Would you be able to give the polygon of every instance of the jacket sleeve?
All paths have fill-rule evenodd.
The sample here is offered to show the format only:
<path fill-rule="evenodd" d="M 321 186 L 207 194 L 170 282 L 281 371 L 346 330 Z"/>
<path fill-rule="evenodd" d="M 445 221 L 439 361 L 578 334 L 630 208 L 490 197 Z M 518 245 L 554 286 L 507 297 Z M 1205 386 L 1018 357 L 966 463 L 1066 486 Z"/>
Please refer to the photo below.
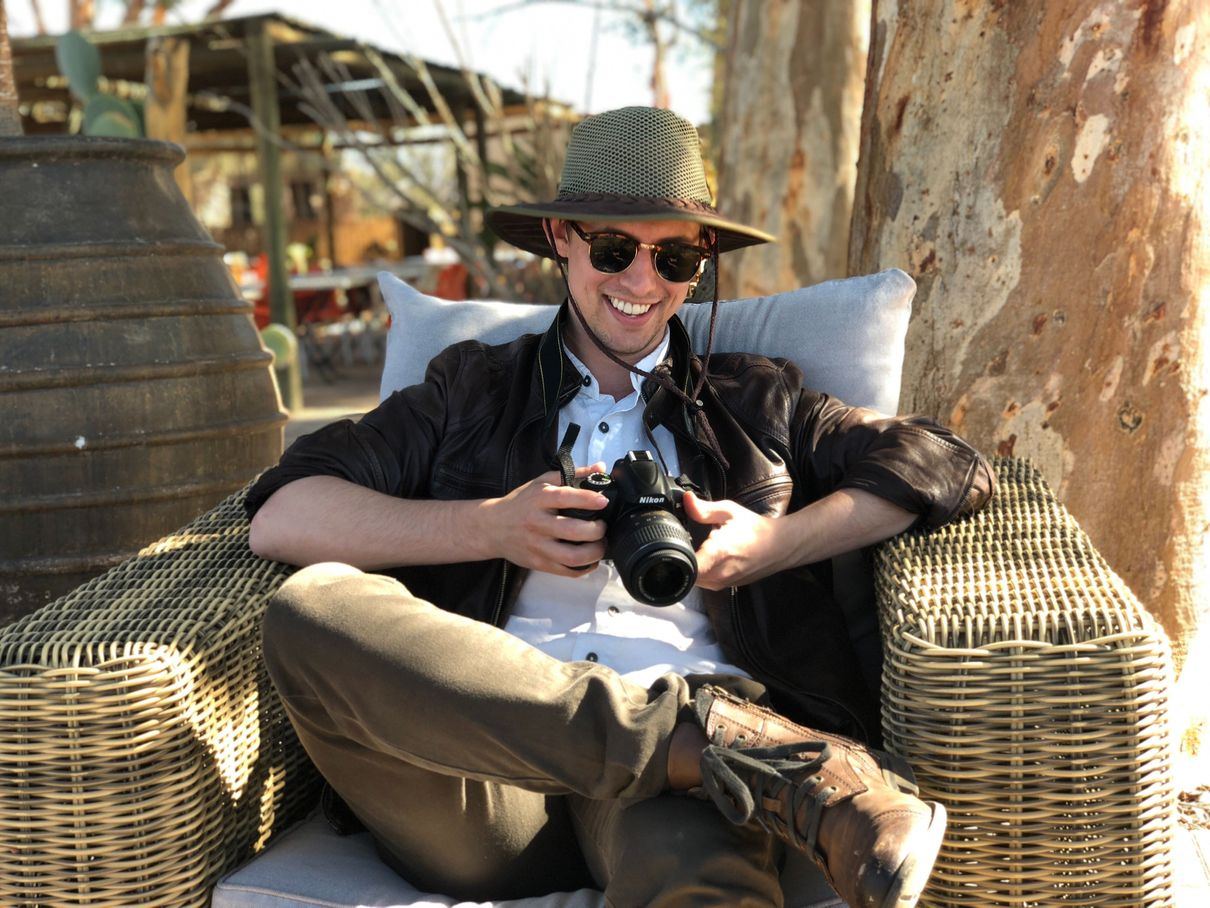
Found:
<path fill-rule="evenodd" d="M 847 406 L 831 397 L 803 390 L 792 423 L 792 446 L 800 478 L 812 500 L 843 488 L 863 489 L 920 516 L 918 523 L 933 529 L 981 508 L 995 492 L 995 478 L 988 461 L 965 440 L 933 420 L 921 416 L 888 417 L 871 410 Z"/>
<path fill-rule="evenodd" d="M 293 481 L 307 476 L 334 476 L 395 497 L 426 498 L 432 458 L 439 445 L 445 428 L 446 390 L 456 374 L 460 360 L 458 350 L 449 349 L 430 362 L 424 382 L 396 392 L 359 421 L 341 420 L 297 439 L 285 452 L 277 465 L 264 472 L 246 495 L 245 508 L 250 518 L 280 488 Z"/>

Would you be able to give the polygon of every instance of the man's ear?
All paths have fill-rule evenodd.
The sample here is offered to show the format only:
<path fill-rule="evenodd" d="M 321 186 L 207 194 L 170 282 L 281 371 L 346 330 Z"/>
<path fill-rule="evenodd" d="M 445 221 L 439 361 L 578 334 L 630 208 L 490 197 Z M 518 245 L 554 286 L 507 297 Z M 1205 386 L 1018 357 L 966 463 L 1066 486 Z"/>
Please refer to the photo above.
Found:
<path fill-rule="evenodd" d="M 553 241 L 558 256 L 564 260 L 568 257 L 569 250 L 568 229 L 567 222 L 561 219 L 550 218 L 544 220 L 544 227 L 550 240 Z"/>

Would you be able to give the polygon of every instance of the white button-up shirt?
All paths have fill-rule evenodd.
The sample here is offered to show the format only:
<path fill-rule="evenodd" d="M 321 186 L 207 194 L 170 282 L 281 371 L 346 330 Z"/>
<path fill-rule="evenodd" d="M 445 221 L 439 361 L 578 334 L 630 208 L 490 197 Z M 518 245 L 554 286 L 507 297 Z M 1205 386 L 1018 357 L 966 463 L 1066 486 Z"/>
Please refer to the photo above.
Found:
<path fill-rule="evenodd" d="M 695 587 L 681 602 L 662 607 L 644 605 L 628 595 L 612 562 L 603 562 L 589 575 L 573 578 L 532 571 L 523 584 L 505 630 L 554 657 L 564 661 L 588 660 L 609 666 L 630 680 L 647 687 L 661 674 L 726 673 L 747 676 L 739 667 L 726 663 L 703 609 L 701 592 Z M 652 450 L 652 441 L 644 434 L 640 375 L 631 373 L 633 393 L 619 401 L 601 392 L 598 382 L 581 362 L 569 352 L 568 357 L 586 378 L 584 388 L 559 412 L 559 439 L 573 421 L 582 428 L 571 453 L 578 467 L 604 461 L 607 471 L 630 450 Z M 656 448 L 651 455 L 675 478 L 681 472 L 672 434 L 660 425 L 651 432 Z M 666 357 L 669 341 L 667 331 L 659 347 L 636 365 L 648 373 Z"/>

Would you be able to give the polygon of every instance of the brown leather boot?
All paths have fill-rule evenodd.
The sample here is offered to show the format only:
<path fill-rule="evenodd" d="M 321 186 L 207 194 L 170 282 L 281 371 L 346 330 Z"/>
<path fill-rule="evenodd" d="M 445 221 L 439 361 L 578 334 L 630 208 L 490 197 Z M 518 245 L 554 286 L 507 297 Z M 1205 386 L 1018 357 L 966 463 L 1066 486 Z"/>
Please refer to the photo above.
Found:
<path fill-rule="evenodd" d="M 946 817 L 943 805 L 920 801 L 910 768 L 900 757 L 870 749 L 852 739 L 799 726 L 769 710 L 741 699 L 710 685 L 699 690 L 694 701 L 695 712 L 710 742 L 700 758 L 705 789 L 724 815 L 738 826 L 753 817 L 767 830 L 810 855 L 823 870 L 834 889 L 853 908 L 913 908 L 928 880 L 944 834 Z"/>

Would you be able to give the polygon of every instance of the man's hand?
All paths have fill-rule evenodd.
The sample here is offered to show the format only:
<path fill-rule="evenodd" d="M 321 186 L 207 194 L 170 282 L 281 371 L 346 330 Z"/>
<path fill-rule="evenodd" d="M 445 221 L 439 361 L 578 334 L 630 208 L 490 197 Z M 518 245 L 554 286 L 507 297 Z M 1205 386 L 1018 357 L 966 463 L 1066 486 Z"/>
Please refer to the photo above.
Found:
<path fill-rule="evenodd" d="M 792 565 L 782 563 L 789 553 L 781 537 L 782 521 L 764 517 L 732 501 L 707 501 L 688 491 L 684 497 L 686 514 L 695 522 L 713 527 L 696 552 L 698 564 L 697 586 L 713 590 L 743 585 L 760 579 Z"/>
<path fill-rule="evenodd" d="M 697 552 L 699 575 L 697 585 L 709 590 L 747 584 L 783 570 L 817 562 L 880 541 L 907 529 L 916 519 L 916 515 L 861 489 L 841 489 L 795 512 L 779 518 L 764 517 L 732 501 L 708 502 L 688 491 L 684 497 L 686 513 L 692 520 L 713 527 Z"/>
<path fill-rule="evenodd" d="M 586 520 L 559 515 L 559 511 L 567 509 L 600 510 L 606 506 L 607 498 L 597 492 L 561 485 L 561 474 L 553 471 L 535 478 L 502 497 L 483 501 L 480 510 L 489 545 L 494 557 L 502 557 L 519 566 L 564 576 L 579 576 L 593 569 L 604 556 L 605 523 L 599 520 Z M 576 469 L 576 477 L 580 478 L 593 471 L 605 471 L 605 464 L 600 463 Z"/>
<path fill-rule="evenodd" d="M 414 565 L 435 565 L 503 558 L 525 567 L 570 576 L 582 575 L 604 556 L 604 522 L 558 516 L 560 509 L 599 510 L 608 500 L 597 492 L 560 486 L 561 474 L 551 471 L 499 498 L 472 500 L 399 499 L 332 476 L 308 476 L 282 486 L 265 503 L 251 521 L 250 546 L 259 556 L 302 566 L 325 561 L 339 561 L 367 570 Z M 605 466 L 597 464 L 577 470 L 577 477 Z"/>

